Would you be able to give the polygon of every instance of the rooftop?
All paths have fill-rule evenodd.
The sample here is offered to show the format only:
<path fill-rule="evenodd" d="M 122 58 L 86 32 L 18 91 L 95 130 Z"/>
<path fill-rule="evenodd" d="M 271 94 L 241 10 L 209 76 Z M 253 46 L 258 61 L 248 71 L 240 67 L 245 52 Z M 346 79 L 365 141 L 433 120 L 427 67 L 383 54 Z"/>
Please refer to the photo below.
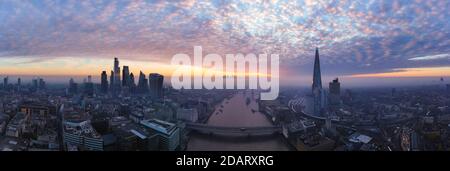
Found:
<path fill-rule="evenodd" d="M 359 133 L 355 133 L 349 136 L 349 141 L 355 143 L 362 143 L 366 144 L 370 142 L 372 139 L 372 138 L 366 135 L 364 135 Z"/>
<path fill-rule="evenodd" d="M 82 135 L 88 137 L 96 138 L 100 138 L 101 136 L 92 126 L 89 120 L 82 121 L 80 120 L 77 120 L 73 121 L 65 121 L 64 124 L 64 132 L 77 135 Z"/>
<path fill-rule="evenodd" d="M 166 135 L 170 135 L 176 128 L 175 124 L 160 120 L 156 119 L 151 119 L 149 120 L 144 120 L 140 122 L 143 125 L 156 131 L 160 133 L 162 133 Z"/>

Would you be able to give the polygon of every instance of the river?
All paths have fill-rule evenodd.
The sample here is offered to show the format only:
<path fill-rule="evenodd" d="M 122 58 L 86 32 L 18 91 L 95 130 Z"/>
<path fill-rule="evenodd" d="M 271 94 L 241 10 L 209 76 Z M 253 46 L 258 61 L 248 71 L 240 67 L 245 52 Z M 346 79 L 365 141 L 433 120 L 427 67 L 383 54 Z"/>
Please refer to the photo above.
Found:
<path fill-rule="evenodd" d="M 209 135 L 196 133 L 192 133 L 191 132 L 187 147 L 187 151 L 286 151 L 290 149 L 286 142 L 282 138 L 280 135 L 273 135 L 261 137 L 233 136 L 227 136 Z M 249 92 L 245 93 L 241 92 L 236 94 L 229 99 L 225 99 L 221 104 L 217 106 L 214 113 L 212 114 L 207 122 L 207 125 L 237 127 L 248 127 L 271 126 L 272 124 L 270 120 L 264 115 L 258 111 L 258 103 L 252 98 L 252 94 Z M 248 104 L 247 99 L 251 99 Z"/>

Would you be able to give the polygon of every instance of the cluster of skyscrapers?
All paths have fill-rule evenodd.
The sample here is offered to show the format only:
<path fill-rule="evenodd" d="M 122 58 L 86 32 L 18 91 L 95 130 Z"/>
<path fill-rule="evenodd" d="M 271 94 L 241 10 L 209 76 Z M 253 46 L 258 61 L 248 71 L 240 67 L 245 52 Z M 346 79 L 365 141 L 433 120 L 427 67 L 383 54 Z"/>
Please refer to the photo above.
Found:
<path fill-rule="evenodd" d="M 129 66 L 123 66 L 122 71 L 120 67 L 118 58 L 114 58 L 114 63 L 113 70 L 111 70 L 108 81 L 108 75 L 106 71 L 102 71 L 100 77 L 100 84 L 98 88 L 100 94 L 110 94 L 114 96 L 121 94 L 149 94 L 152 98 L 159 99 L 163 98 L 163 86 L 164 76 L 157 73 L 150 73 L 147 80 L 146 75 L 142 71 L 140 72 L 137 85 L 136 86 L 134 73 L 130 72 Z M 90 96 L 94 95 L 96 87 L 92 81 L 90 76 L 88 76 L 87 81 L 85 78 L 82 89 L 83 94 Z M 71 78 L 69 82 L 69 86 L 68 91 L 69 94 L 76 94 L 79 92 L 78 88 L 78 84 Z"/>
<path fill-rule="evenodd" d="M 22 81 L 20 77 L 18 78 L 17 79 L 17 83 L 10 83 L 9 81 L 10 77 L 8 76 L 7 76 L 3 78 L 3 83 L 0 87 L 4 90 L 10 91 L 11 90 L 17 91 L 21 91 L 22 88 L 24 88 L 22 84 Z M 27 86 L 27 90 L 33 92 L 46 89 L 46 83 L 44 79 L 39 77 L 38 77 L 31 79 L 31 85 L 29 85 Z"/>
<path fill-rule="evenodd" d="M 129 71 L 129 66 L 123 66 L 122 75 L 121 73 L 121 69 L 119 65 L 119 61 L 118 58 L 114 58 L 114 69 L 110 72 L 109 83 L 108 80 L 108 76 L 106 71 L 102 71 L 101 76 L 101 82 L 100 88 L 102 93 L 110 93 L 116 95 L 122 93 L 136 93 L 141 94 L 146 93 L 150 93 L 151 96 L 158 99 L 163 97 L 163 84 L 164 76 L 157 73 L 151 73 L 147 79 L 145 74 L 141 70 L 139 77 L 137 85 L 135 83 L 135 78 L 133 73 Z"/>

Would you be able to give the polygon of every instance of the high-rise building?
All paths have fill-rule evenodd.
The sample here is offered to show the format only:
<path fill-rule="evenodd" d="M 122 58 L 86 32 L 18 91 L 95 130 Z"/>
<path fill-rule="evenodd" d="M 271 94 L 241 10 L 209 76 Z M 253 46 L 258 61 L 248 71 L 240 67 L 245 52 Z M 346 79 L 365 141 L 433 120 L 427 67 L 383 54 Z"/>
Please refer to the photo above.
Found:
<path fill-rule="evenodd" d="M 92 82 L 91 77 L 89 74 L 87 81 L 88 79 L 88 81 L 84 83 L 84 94 L 88 96 L 93 96 L 94 94 L 94 84 Z"/>
<path fill-rule="evenodd" d="M 330 82 L 329 85 L 329 99 L 330 105 L 336 105 L 340 104 L 340 84 L 338 78 L 337 78 Z"/>
<path fill-rule="evenodd" d="M 41 90 L 46 88 L 46 83 L 43 78 L 39 78 L 39 82 L 38 89 L 40 89 Z"/>
<path fill-rule="evenodd" d="M 133 73 L 131 73 L 130 76 L 130 84 L 131 86 L 135 86 L 135 78 Z"/>
<path fill-rule="evenodd" d="M 319 50 L 320 49 L 316 48 L 315 55 L 314 65 L 313 78 L 313 86 L 312 84 L 313 92 L 316 89 L 322 89 L 321 73 L 320 64 L 319 54 Z"/>
<path fill-rule="evenodd" d="M 78 90 L 78 84 L 74 82 L 74 81 L 72 77 L 69 82 L 69 86 L 68 93 L 72 95 L 75 94 L 77 94 Z"/>
<path fill-rule="evenodd" d="M 323 100 L 323 94 L 321 76 L 320 63 L 319 54 L 319 50 L 317 47 L 315 53 L 314 69 L 313 74 L 313 78 L 312 91 L 314 99 L 314 115 L 318 116 L 322 114 L 322 111 L 324 107 Z"/>
<path fill-rule="evenodd" d="M 340 83 L 337 77 L 336 79 L 334 79 L 331 83 L 330 81 L 329 86 L 330 94 L 333 94 L 340 95 Z"/>
<path fill-rule="evenodd" d="M 32 80 L 32 91 L 37 91 L 38 89 L 38 79 L 36 78 Z"/>
<path fill-rule="evenodd" d="M 113 88 L 114 84 L 114 71 L 111 70 L 110 75 L 110 84 L 111 90 Z"/>
<path fill-rule="evenodd" d="M 130 80 L 129 78 L 130 82 L 129 85 L 130 83 L 130 92 L 135 93 L 136 89 L 135 78 L 133 73 L 130 73 Z"/>
<path fill-rule="evenodd" d="M 8 87 L 8 81 L 9 77 L 7 76 L 6 76 L 3 81 L 3 85 L 5 89 L 6 88 Z"/>
<path fill-rule="evenodd" d="M 450 93 L 450 84 L 446 84 L 446 90 L 449 95 Z"/>
<path fill-rule="evenodd" d="M 21 90 L 21 79 L 20 76 L 17 80 L 17 87 L 16 85 L 17 91 L 19 91 Z"/>
<path fill-rule="evenodd" d="M 114 87 L 115 91 L 119 91 L 121 86 L 120 71 L 119 62 L 118 58 L 114 58 Z"/>
<path fill-rule="evenodd" d="M 101 92 L 105 94 L 108 92 L 108 80 L 106 71 L 102 71 L 101 76 Z"/>
<path fill-rule="evenodd" d="M 110 93 L 114 94 L 115 90 L 114 87 L 115 89 L 114 85 L 115 87 L 114 80 L 114 71 L 111 70 L 110 75 L 110 81 L 109 86 L 110 84 L 109 89 Z"/>
<path fill-rule="evenodd" d="M 32 85 L 31 90 L 33 91 L 42 90 L 46 88 L 46 84 L 43 78 L 34 78 L 32 81 Z"/>
<path fill-rule="evenodd" d="M 149 76 L 149 81 L 150 93 L 153 98 L 159 99 L 163 97 L 163 84 L 164 76 L 157 73 L 151 73 Z"/>
<path fill-rule="evenodd" d="M 123 66 L 122 81 L 122 86 L 129 86 L 127 87 L 131 86 L 129 84 L 130 80 L 129 67 L 127 66 Z"/>
<path fill-rule="evenodd" d="M 137 89 L 138 89 L 138 93 L 147 93 L 148 91 L 148 80 L 147 80 L 145 75 L 141 70 L 139 77 Z"/>

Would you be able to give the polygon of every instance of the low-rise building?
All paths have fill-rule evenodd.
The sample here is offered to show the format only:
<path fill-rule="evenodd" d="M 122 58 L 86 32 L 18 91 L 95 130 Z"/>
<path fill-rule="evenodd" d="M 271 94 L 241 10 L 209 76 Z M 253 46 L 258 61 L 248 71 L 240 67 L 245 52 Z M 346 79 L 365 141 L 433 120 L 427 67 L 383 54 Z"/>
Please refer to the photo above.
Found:
<path fill-rule="evenodd" d="M 67 147 L 67 144 L 74 145 L 75 145 L 85 150 L 99 151 L 103 151 L 103 140 L 102 136 L 98 133 L 96 131 L 91 125 L 89 120 L 85 120 L 77 121 L 73 120 L 71 121 L 65 121 L 63 127 L 64 125 L 63 131 L 64 143 Z"/>
<path fill-rule="evenodd" d="M 21 136 L 22 132 L 25 127 L 26 126 L 25 121 L 27 118 L 27 117 L 24 113 L 18 112 L 11 120 L 7 126 L 6 128 L 5 135 L 8 136 L 13 137 L 17 137 L 17 138 Z"/>
<path fill-rule="evenodd" d="M 163 121 L 155 119 L 151 119 L 149 120 L 145 120 L 141 121 L 141 125 L 145 126 L 150 133 L 149 144 L 153 145 L 151 149 L 150 150 L 175 151 L 179 147 L 180 135 L 180 130 L 176 125 L 176 124 Z M 156 149 L 152 149 L 156 147 L 158 148 Z M 154 136 L 152 135 L 156 135 L 156 137 Z M 154 144 L 159 144 L 157 145 Z"/>

